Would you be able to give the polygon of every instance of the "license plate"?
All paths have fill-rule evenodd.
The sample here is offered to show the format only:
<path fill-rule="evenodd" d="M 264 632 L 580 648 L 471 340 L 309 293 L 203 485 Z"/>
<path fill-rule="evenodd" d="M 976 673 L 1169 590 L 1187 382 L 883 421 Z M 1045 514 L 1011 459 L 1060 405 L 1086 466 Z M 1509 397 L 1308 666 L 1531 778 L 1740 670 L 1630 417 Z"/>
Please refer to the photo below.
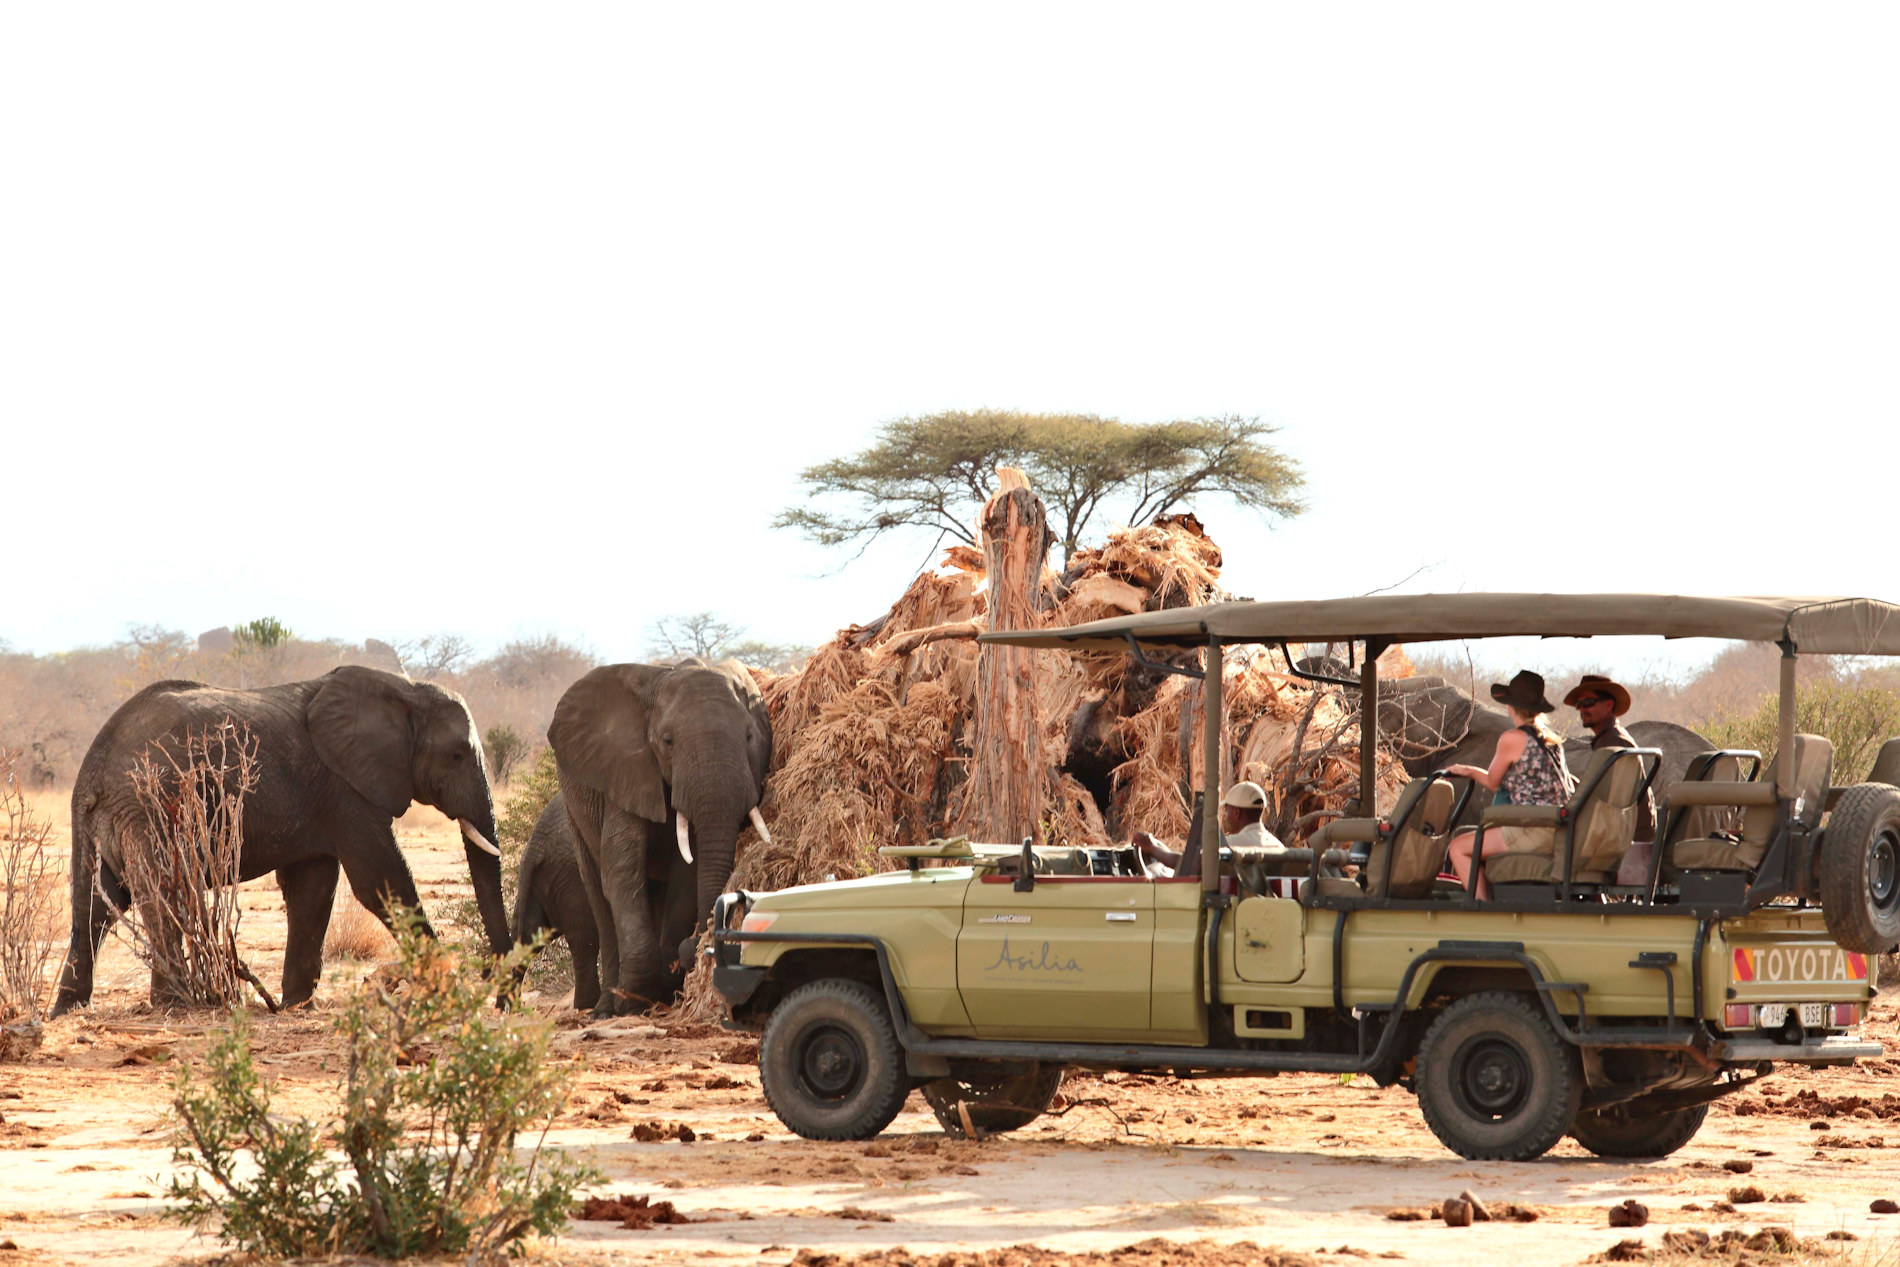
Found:
<path fill-rule="evenodd" d="M 1842 984 L 1865 983 L 1868 975 L 1866 955 L 1843 951 L 1835 946 L 1807 947 L 1734 948 L 1733 953 L 1733 977 L 1738 982 L 1805 984 Z"/>
<path fill-rule="evenodd" d="M 1805 1028 L 1821 1028 L 1826 1026 L 1828 1021 L 1828 1005 L 1824 1003 L 1801 1003 L 1796 1005 L 1780 1004 L 1762 1004 L 1759 1008 L 1759 1025 L 1764 1028 L 1777 1029 L 1785 1024 L 1791 1010 L 1796 1011 L 1801 1025 Z"/>

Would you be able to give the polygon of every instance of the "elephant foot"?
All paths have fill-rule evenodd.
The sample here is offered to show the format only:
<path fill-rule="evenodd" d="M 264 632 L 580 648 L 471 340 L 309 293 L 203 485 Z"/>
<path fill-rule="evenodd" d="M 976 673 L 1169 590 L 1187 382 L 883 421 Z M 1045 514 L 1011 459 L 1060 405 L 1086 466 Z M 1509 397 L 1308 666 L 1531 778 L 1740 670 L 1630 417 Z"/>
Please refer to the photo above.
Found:
<path fill-rule="evenodd" d="M 641 1015 L 651 1011 L 662 1002 L 661 989 L 656 986 L 645 989 L 609 989 L 603 991 L 592 1009 L 592 1015 L 598 1019 L 620 1016 Z"/>

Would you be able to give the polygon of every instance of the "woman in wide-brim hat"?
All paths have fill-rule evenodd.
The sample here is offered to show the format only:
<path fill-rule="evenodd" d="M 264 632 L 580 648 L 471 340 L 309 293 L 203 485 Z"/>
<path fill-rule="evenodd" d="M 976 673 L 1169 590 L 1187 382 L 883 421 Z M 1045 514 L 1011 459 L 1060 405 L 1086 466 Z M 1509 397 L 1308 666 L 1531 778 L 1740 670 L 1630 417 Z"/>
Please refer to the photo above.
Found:
<path fill-rule="evenodd" d="M 1448 775 L 1471 778 L 1481 786 L 1498 794 L 1494 804 L 1559 805 L 1567 801 L 1575 785 L 1565 761 L 1562 741 L 1542 719 L 1555 708 L 1545 696 L 1545 681 L 1540 675 L 1527 670 L 1518 672 L 1508 684 L 1492 684 L 1492 697 L 1506 706 L 1514 727 L 1500 736 L 1489 768 L 1460 764 L 1447 767 Z M 1451 865 L 1461 882 L 1468 882 L 1475 831 L 1466 828 L 1455 835 L 1450 847 Z M 1510 851 L 1515 843 L 1508 828 L 1485 832 L 1483 858 Z M 1481 899 L 1490 897 L 1490 887 L 1480 870 L 1476 895 Z"/>

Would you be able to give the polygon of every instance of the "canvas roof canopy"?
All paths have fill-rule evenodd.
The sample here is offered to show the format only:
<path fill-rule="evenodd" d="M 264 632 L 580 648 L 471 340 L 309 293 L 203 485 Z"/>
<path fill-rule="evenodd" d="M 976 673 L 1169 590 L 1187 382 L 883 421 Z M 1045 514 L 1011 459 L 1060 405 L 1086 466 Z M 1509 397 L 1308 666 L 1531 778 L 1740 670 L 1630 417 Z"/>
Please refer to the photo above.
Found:
<path fill-rule="evenodd" d="M 1169 609 L 1055 629 L 982 634 L 983 642 L 1054 649 L 1125 651 L 1129 634 L 1146 645 L 1201 647 L 1214 634 L 1226 642 L 1341 643 L 1369 639 L 1404 643 L 1510 636 L 1569 637 L 1620 636 L 1698 637 L 1757 642 L 1791 642 L 1798 653 L 1900 656 L 1900 607 L 1876 599 L 1849 597 L 1706 597 L 1651 594 L 1462 593 L 1458 594 L 1386 595 L 1295 602 L 1235 602 Z"/>

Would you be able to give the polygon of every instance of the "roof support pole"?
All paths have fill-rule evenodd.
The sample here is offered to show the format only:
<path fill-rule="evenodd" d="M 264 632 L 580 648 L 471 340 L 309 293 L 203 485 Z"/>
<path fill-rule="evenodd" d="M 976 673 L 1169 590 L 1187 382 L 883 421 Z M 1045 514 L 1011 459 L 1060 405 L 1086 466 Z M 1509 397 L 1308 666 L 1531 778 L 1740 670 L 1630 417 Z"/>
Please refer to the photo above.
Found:
<path fill-rule="evenodd" d="M 1778 797 L 1791 800 L 1795 795 L 1794 743 L 1796 704 L 1796 648 L 1792 642 L 1784 639 L 1778 643 L 1782 651 L 1779 682 L 1778 747 L 1775 777 Z"/>
<path fill-rule="evenodd" d="M 1222 644 L 1219 635 L 1209 635 L 1205 658 L 1205 678 L 1203 684 L 1204 730 L 1204 753 L 1202 832 L 1200 853 L 1203 894 L 1218 894 L 1222 837 L 1221 810 L 1222 736 L 1224 717 L 1224 682 Z"/>
<path fill-rule="evenodd" d="M 1376 758 L 1378 730 L 1379 682 L 1377 661 L 1390 644 L 1386 641 L 1368 638 L 1360 674 L 1360 773 L 1357 815 L 1370 817 L 1377 815 L 1375 800 L 1377 767 Z"/>

